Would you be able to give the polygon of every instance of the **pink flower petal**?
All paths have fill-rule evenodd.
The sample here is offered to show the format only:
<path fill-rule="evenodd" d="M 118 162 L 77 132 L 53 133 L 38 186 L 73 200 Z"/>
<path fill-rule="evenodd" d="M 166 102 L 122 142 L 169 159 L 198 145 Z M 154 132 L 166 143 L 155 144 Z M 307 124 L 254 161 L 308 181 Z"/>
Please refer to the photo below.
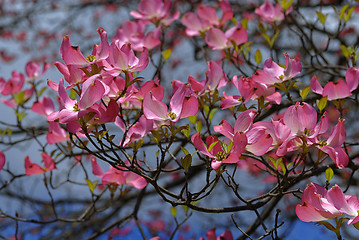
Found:
<path fill-rule="evenodd" d="M 6 158 L 5 159 L 5 155 L 1 150 L 0 152 L 0 170 L 2 170 L 5 164 Z"/>
<path fill-rule="evenodd" d="M 324 87 L 323 92 L 323 96 L 327 96 L 329 101 L 337 99 L 340 99 L 345 98 L 351 95 L 349 88 L 347 84 L 347 83 L 342 80 L 339 80 L 336 84 L 332 82 L 327 83 Z"/>

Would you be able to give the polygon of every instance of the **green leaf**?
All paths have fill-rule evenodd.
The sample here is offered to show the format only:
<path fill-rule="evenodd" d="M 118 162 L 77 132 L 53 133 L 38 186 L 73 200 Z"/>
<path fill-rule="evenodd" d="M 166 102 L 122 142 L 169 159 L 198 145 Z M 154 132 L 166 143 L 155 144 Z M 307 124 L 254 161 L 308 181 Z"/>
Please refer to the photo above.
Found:
<path fill-rule="evenodd" d="M 237 20 L 233 17 L 232 16 L 231 20 L 233 24 L 233 25 L 237 25 Z M 243 25 L 243 24 L 242 23 L 242 25 Z"/>
<path fill-rule="evenodd" d="M 255 60 L 258 65 L 262 60 L 262 55 L 259 49 L 257 49 L 255 55 Z"/>
<path fill-rule="evenodd" d="M 141 148 L 144 142 L 141 138 L 140 141 L 139 139 L 136 143 L 136 149 L 137 149 Z"/>
<path fill-rule="evenodd" d="M 220 100 L 221 100 L 219 97 L 219 93 L 218 89 L 215 89 L 213 93 L 212 99 L 213 103 L 215 103 Z"/>
<path fill-rule="evenodd" d="M 278 89 L 283 91 L 283 92 L 287 93 L 288 90 L 285 84 L 281 82 L 282 83 L 276 83 L 275 82 L 274 87 L 278 88 Z"/>
<path fill-rule="evenodd" d="M 287 11 L 290 7 L 292 4 L 293 0 L 288 0 L 290 1 L 286 0 L 279 0 L 279 2 L 280 6 L 285 10 L 283 11 Z"/>
<path fill-rule="evenodd" d="M 346 15 L 345 13 L 344 20 L 346 23 L 350 18 L 352 14 L 355 9 L 355 7 L 351 7 L 348 11 Z"/>
<path fill-rule="evenodd" d="M 74 89 L 70 89 L 70 93 L 69 97 L 73 100 L 76 99 L 77 94 L 75 90 Z"/>
<path fill-rule="evenodd" d="M 333 177 L 334 176 L 334 172 L 333 172 L 332 168 L 328 167 L 325 172 L 325 176 L 328 182 L 330 182 L 330 181 Z"/>
<path fill-rule="evenodd" d="M 13 94 L 15 100 L 17 104 L 22 104 L 24 101 L 25 95 L 25 91 L 21 91 L 21 92 Z"/>
<path fill-rule="evenodd" d="M 157 144 L 160 143 L 160 142 L 162 138 L 162 134 L 158 133 L 160 132 L 156 130 L 151 130 L 151 132 L 154 137 L 154 139 Z"/>
<path fill-rule="evenodd" d="M 316 11 L 319 21 L 324 25 L 325 25 L 326 18 L 328 14 L 324 15 L 322 12 Z"/>
<path fill-rule="evenodd" d="M 262 36 L 266 39 L 267 43 L 270 45 L 271 40 L 269 36 L 264 32 L 262 32 Z"/>
<path fill-rule="evenodd" d="M 271 39 L 269 43 L 270 47 L 272 48 L 276 40 L 276 39 L 278 36 L 280 32 L 281 31 L 277 31 L 273 37 Z"/>
<path fill-rule="evenodd" d="M 242 44 L 240 48 L 240 51 L 244 54 L 242 55 L 246 56 L 246 54 L 250 51 L 251 47 L 250 45 L 254 42 L 247 42 L 243 44 Z"/>
<path fill-rule="evenodd" d="M 104 131 L 105 130 L 101 130 L 99 133 L 98 138 L 98 140 L 102 140 L 102 139 L 108 132 L 108 130 Z"/>
<path fill-rule="evenodd" d="M 197 115 L 193 115 L 195 116 L 189 116 L 188 118 L 190 122 L 194 125 L 197 120 Z"/>
<path fill-rule="evenodd" d="M 209 120 L 212 120 L 214 116 L 214 114 L 220 109 L 216 108 L 213 108 L 210 112 L 209 117 L 208 115 Z"/>
<path fill-rule="evenodd" d="M 314 224 L 317 225 L 322 225 L 326 227 L 328 229 L 335 232 L 336 231 L 335 227 L 328 222 L 324 221 L 320 221 Z"/>
<path fill-rule="evenodd" d="M 188 155 L 189 153 L 184 147 L 180 146 L 181 149 L 185 155 Z"/>
<path fill-rule="evenodd" d="M 115 138 L 115 135 L 111 135 L 108 137 L 108 141 L 112 142 L 111 141 Z"/>
<path fill-rule="evenodd" d="M 217 141 L 213 142 L 208 148 L 209 153 L 213 148 L 219 141 Z"/>
<path fill-rule="evenodd" d="M 355 222 L 357 223 L 352 224 L 358 231 L 359 229 L 359 222 Z"/>
<path fill-rule="evenodd" d="M 284 175 L 286 174 L 286 168 L 282 161 L 280 161 L 279 164 L 281 168 Z"/>
<path fill-rule="evenodd" d="M 294 163 L 291 162 L 287 164 L 286 168 L 289 169 L 290 169 L 290 166 Z"/>
<path fill-rule="evenodd" d="M 209 111 L 209 106 L 208 105 L 204 105 L 203 107 L 203 111 L 204 110 L 206 115 L 208 115 Z"/>
<path fill-rule="evenodd" d="M 343 53 L 343 54 L 346 58 L 347 59 L 348 59 L 350 54 L 348 49 L 345 45 L 341 44 L 340 47 Z"/>
<path fill-rule="evenodd" d="M 276 160 L 272 157 L 271 156 L 267 156 L 268 158 L 272 163 L 276 169 L 278 168 Z"/>
<path fill-rule="evenodd" d="M 350 219 L 348 218 L 342 217 L 344 218 L 338 218 L 340 219 L 336 220 L 337 224 L 337 230 L 339 228 L 340 230 L 341 225 L 345 222 L 343 221 L 347 221 Z"/>
<path fill-rule="evenodd" d="M 87 123 L 97 114 L 94 112 L 88 112 L 90 113 L 86 113 L 83 118 L 84 122 Z"/>
<path fill-rule="evenodd" d="M 188 124 L 184 126 L 186 127 L 181 130 L 186 137 L 189 138 L 190 134 L 190 127 Z"/>
<path fill-rule="evenodd" d="M 265 33 L 266 31 L 266 29 L 263 24 L 259 22 L 260 23 L 257 23 L 258 26 L 261 33 Z"/>
<path fill-rule="evenodd" d="M 93 181 L 93 182 L 86 178 L 87 179 L 85 179 L 92 194 L 94 190 L 97 185 L 98 181 L 99 180 Z"/>
<path fill-rule="evenodd" d="M 276 160 L 276 163 L 277 169 L 278 167 L 282 162 L 282 158 L 280 158 Z"/>
<path fill-rule="evenodd" d="M 311 88 L 311 86 L 307 86 L 306 88 L 300 90 L 300 96 L 301 96 L 303 101 L 304 101 L 309 92 Z"/>
<path fill-rule="evenodd" d="M 349 6 L 349 4 L 348 4 L 344 6 L 343 6 L 341 10 L 340 9 L 339 17 L 340 21 L 342 19 L 346 11 Z"/>
<path fill-rule="evenodd" d="M 242 27 L 245 29 L 247 29 L 248 24 L 248 20 L 249 19 L 245 18 L 241 20 Z M 236 25 L 236 23 L 235 24 L 233 20 L 234 25 Z M 233 19 L 235 20 L 234 17 Z M 238 21 L 234 21 L 236 22 Z"/>
<path fill-rule="evenodd" d="M 327 104 L 327 96 L 323 97 L 321 99 L 316 101 L 318 107 L 321 113 L 322 111 L 326 106 Z"/>
<path fill-rule="evenodd" d="M 162 52 L 162 56 L 164 59 L 165 60 L 169 59 L 170 55 L 171 57 L 172 49 L 169 48 L 167 49 Z"/>
<path fill-rule="evenodd" d="M 201 132 L 202 128 L 202 122 L 200 119 L 196 124 L 196 128 L 197 132 Z"/>
<path fill-rule="evenodd" d="M 228 153 L 232 150 L 233 146 L 233 141 L 231 141 L 229 145 L 228 145 L 226 149 L 226 153 Z"/>
<path fill-rule="evenodd" d="M 181 163 L 183 168 L 187 171 L 191 165 L 192 162 L 192 158 L 191 154 L 187 154 L 185 157 L 181 158 Z"/>
<path fill-rule="evenodd" d="M 170 212 L 171 210 L 171 214 L 175 217 L 177 213 L 177 211 L 176 207 L 171 207 Z"/>
<path fill-rule="evenodd" d="M 19 121 L 21 122 L 27 115 L 24 111 L 20 112 L 19 113 L 16 109 L 15 113 Z"/>
<path fill-rule="evenodd" d="M 196 153 L 200 152 L 197 150 L 193 153 L 192 154 L 191 156 L 193 157 Z"/>
<path fill-rule="evenodd" d="M 37 96 L 40 97 L 47 88 L 48 87 L 44 87 L 39 91 L 37 92 Z"/>

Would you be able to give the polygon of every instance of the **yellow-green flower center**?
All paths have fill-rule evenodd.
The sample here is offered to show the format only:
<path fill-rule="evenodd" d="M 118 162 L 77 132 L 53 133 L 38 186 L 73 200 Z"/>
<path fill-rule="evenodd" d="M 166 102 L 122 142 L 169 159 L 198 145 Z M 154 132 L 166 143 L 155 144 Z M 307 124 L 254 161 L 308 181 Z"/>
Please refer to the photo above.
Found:
<path fill-rule="evenodd" d="M 225 159 L 226 158 L 226 154 L 223 152 L 218 152 L 216 155 L 217 161 L 221 161 Z"/>
<path fill-rule="evenodd" d="M 175 113 L 171 112 L 169 112 L 168 115 L 171 119 L 171 120 L 175 120 L 177 117 L 177 115 Z"/>
<path fill-rule="evenodd" d="M 78 103 L 76 103 L 73 108 L 74 111 L 80 111 L 80 108 L 78 107 Z"/>
<path fill-rule="evenodd" d="M 86 58 L 89 62 L 93 62 L 96 58 L 94 55 L 90 55 L 87 57 Z"/>

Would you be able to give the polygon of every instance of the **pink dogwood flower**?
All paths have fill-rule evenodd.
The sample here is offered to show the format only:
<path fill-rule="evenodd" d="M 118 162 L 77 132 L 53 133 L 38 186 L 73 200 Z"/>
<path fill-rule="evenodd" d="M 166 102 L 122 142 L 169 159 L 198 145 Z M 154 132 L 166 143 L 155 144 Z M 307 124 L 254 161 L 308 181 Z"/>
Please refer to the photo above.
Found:
<path fill-rule="evenodd" d="M 210 29 L 211 25 L 209 22 L 201 20 L 197 15 L 192 12 L 189 12 L 185 13 L 181 20 L 181 22 L 185 27 L 186 25 L 186 34 L 191 37 L 193 36 L 197 36 L 198 35 L 203 34 Z"/>
<path fill-rule="evenodd" d="M 99 45 L 95 44 L 93 48 L 92 55 L 94 58 L 95 59 L 87 58 L 91 62 L 100 62 L 108 58 L 110 50 L 110 47 L 108 41 L 107 32 L 102 28 L 98 28 L 97 31 L 99 33 L 101 41 Z"/>
<path fill-rule="evenodd" d="M 164 121 L 169 120 L 176 123 L 179 119 L 184 118 L 195 115 L 198 110 L 198 101 L 196 97 L 191 95 L 190 91 L 185 85 L 181 85 L 175 92 L 172 97 L 170 103 L 170 110 L 168 113 L 166 104 L 159 100 L 149 91 L 144 97 L 143 104 L 143 112 L 147 119 L 150 119 Z"/>
<path fill-rule="evenodd" d="M 32 111 L 44 116 L 48 116 L 50 114 L 54 112 L 54 105 L 52 101 L 49 97 L 45 97 L 33 103 L 32 107 L 31 108 Z"/>
<path fill-rule="evenodd" d="M 308 136 L 314 134 L 313 130 L 314 131 L 317 124 L 317 113 L 315 109 L 310 105 L 304 102 L 303 103 L 297 102 L 296 104 L 291 106 L 285 111 L 284 116 L 283 118 L 284 122 L 295 135 L 306 135 Z M 326 128 L 324 132 L 327 130 Z"/>
<path fill-rule="evenodd" d="M 307 147 L 313 145 L 329 155 L 332 160 L 336 163 L 337 167 L 341 168 L 347 166 L 349 160 L 347 155 L 341 147 L 346 138 L 346 133 L 344 125 L 344 119 L 340 119 L 337 124 L 331 131 L 327 140 L 317 140 L 326 133 L 329 127 L 329 123 L 326 114 L 322 115 L 320 123 L 317 123 L 317 112 L 313 107 L 306 103 L 301 103 L 297 102 L 296 104 L 289 107 L 284 114 L 283 121 L 286 126 L 290 129 L 291 133 L 278 149 L 276 153 L 280 156 L 285 155 L 287 151 L 291 151 L 301 147 L 304 143 Z"/>
<path fill-rule="evenodd" d="M 346 137 L 346 131 L 344 125 L 344 119 L 340 119 L 336 125 L 333 128 L 327 140 L 325 141 L 318 141 L 317 144 L 317 148 L 318 148 L 329 155 L 329 157 L 333 160 L 337 167 L 342 168 L 347 166 L 349 162 L 349 158 L 347 154 L 343 149 L 341 146 L 345 141 Z"/>
<path fill-rule="evenodd" d="M 191 138 L 191 140 L 198 151 L 212 159 L 211 165 L 213 169 L 218 169 L 222 163 L 236 163 L 240 161 L 239 158 L 244 151 L 247 143 L 247 138 L 245 134 L 241 132 L 237 132 L 239 133 L 234 134 L 232 147 L 225 147 L 219 140 L 217 136 L 208 136 L 206 140 L 206 144 L 204 144 L 199 133 L 194 134 Z M 227 142 L 227 146 L 231 144 Z"/>
<path fill-rule="evenodd" d="M 143 139 L 150 131 L 154 129 L 154 122 L 152 119 L 148 119 L 143 115 L 142 115 L 139 120 L 139 121 L 129 128 L 126 134 L 126 137 L 123 143 L 123 146 L 126 146 L 132 142 L 137 140 L 139 139 Z M 124 123 L 123 122 L 120 117 L 117 116 L 115 123 L 123 132 L 126 132 L 126 128 Z"/>
<path fill-rule="evenodd" d="M 181 20 L 181 23 L 186 26 L 186 34 L 189 36 L 194 36 L 198 35 L 203 34 L 207 31 L 213 26 L 220 27 L 224 26 L 225 23 L 233 17 L 233 13 L 230 4 L 227 0 L 222 0 L 224 1 L 219 1 L 219 5 L 222 11 L 222 15 L 220 19 L 217 15 L 216 9 L 202 4 L 197 8 L 197 15 L 192 12 L 185 13 Z"/>
<path fill-rule="evenodd" d="M 253 120 L 257 113 L 252 109 L 248 109 L 240 114 L 237 118 L 233 128 L 227 120 L 222 120 L 221 124 L 217 126 L 214 126 L 214 130 L 219 133 L 220 133 L 225 136 L 229 139 L 233 141 L 233 138 L 236 133 L 246 133 L 251 127 L 253 123 Z"/>
<path fill-rule="evenodd" d="M 246 148 L 247 151 L 252 153 L 257 156 L 262 156 L 268 152 L 271 148 L 273 143 L 273 139 L 270 133 L 266 127 L 262 123 L 264 122 L 257 122 L 253 124 L 251 128 L 246 134 L 248 141 Z"/>
<path fill-rule="evenodd" d="M 62 128 L 58 122 L 49 122 L 49 130 L 46 136 L 46 141 L 47 139 L 48 144 L 52 145 L 53 144 L 65 141 L 66 141 L 70 138 L 67 135 L 66 131 Z"/>
<path fill-rule="evenodd" d="M 145 29 L 146 25 L 144 21 L 127 21 L 122 24 L 122 26 L 117 30 L 117 34 L 113 37 L 112 41 L 114 42 L 119 41 L 119 45 L 121 46 L 127 43 L 130 43 L 132 48 L 137 51 L 142 51 L 144 47 L 150 50 L 151 49 L 161 44 L 160 39 L 161 30 L 159 26 L 155 30 L 145 33 Z"/>
<path fill-rule="evenodd" d="M 347 224 L 353 224 L 359 221 L 359 212 L 358 214 L 359 206 L 359 201 L 357 197 L 353 195 L 345 195 L 342 191 L 338 185 L 334 185 L 327 193 L 327 198 L 329 202 L 333 204 L 335 208 L 339 210 L 339 211 L 348 215 L 353 216 L 352 218 L 348 220 Z"/>
<path fill-rule="evenodd" d="M 6 79 L 0 78 L 0 93 L 5 96 L 16 93 L 20 92 L 22 88 L 25 81 L 25 76 L 21 73 L 19 73 L 13 70 L 11 78 L 7 81 L 4 80 Z"/>
<path fill-rule="evenodd" d="M 175 12 L 171 17 L 170 15 L 171 5 L 171 1 L 169 0 L 141 0 L 138 6 L 138 12 L 134 11 L 129 12 L 131 13 L 129 14 L 137 19 L 148 20 L 157 25 L 161 23 L 167 26 L 171 24 L 174 20 L 178 19 L 180 13 L 179 12 Z"/>
<path fill-rule="evenodd" d="M 28 89 L 26 89 L 16 93 L 12 94 L 11 98 L 7 99 L 0 99 L 1 102 L 12 108 L 25 103 L 32 97 L 34 92 L 34 88 L 32 86 Z M 20 98 L 16 98 L 16 96 L 21 96 Z"/>
<path fill-rule="evenodd" d="M 2 170 L 5 164 L 6 160 L 5 153 L 4 155 L 3 151 L 0 151 L 0 170 Z"/>
<path fill-rule="evenodd" d="M 245 103 L 252 99 L 252 100 L 256 100 L 263 97 L 265 101 L 276 104 L 281 104 L 281 94 L 276 91 L 274 87 L 269 87 L 265 84 L 263 84 L 256 82 L 251 78 L 247 77 L 248 78 L 240 77 L 239 79 L 237 75 L 232 78 L 232 83 L 238 90 L 241 95 L 240 96 L 236 95 L 228 95 L 224 92 L 224 98 L 221 102 L 221 108 L 224 109 L 231 107 L 236 106 L 242 103 Z"/>
<path fill-rule="evenodd" d="M 284 20 L 283 8 L 281 7 L 279 3 L 278 3 L 274 6 L 268 1 L 266 1 L 266 2 L 257 8 L 255 9 L 255 13 L 261 17 L 269 22 L 273 22 L 280 21 Z"/>
<path fill-rule="evenodd" d="M 206 234 L 207 240 L 233 240 L 233 236 L 230 230 L 227 230 L 216 238 L 215 229 L 214 227 L 213 229 L 209 230 Z M 205 240 L 202 236 L 199 240 Z"/>
<path fill-rule="evenodd" d="M 328 120 L 325 113 L 323 116 L 320 123 L 317 125 L 317 113 L 315 109 L 310 105 L 304 102 L 302 103 L 297 102 L 296 104 L 289 107 L 285 112 L 283 118 L 283 122 L 286 127 L 290 132 L 286 139 L 282 143 L 278 148 L 277 153 L 279 156 L 283 156 L 289 151 L 294 150 L 296 145 L 290 150 L 287 145 L 294 142 L 297 144 L 308 140 L 310 143 L 306 142 L 307 145 L 312 145 L 313 139 L 320 135 L 325 133 L 329 127 Z"/>
<path fill-rule="evenodd" d="M 65 88 L 71 88 L 75 86 L 84 82 L 88 77 L 81 68 L 80 66 L 76 65 L 66 65 L 61 62 L 57 62 L 53 65 L 55 65 L 59 71 L 60 72 L 63 74 L 65 80 L 69 85 Z M 56 91 L 57 91 L 57 87 L 53 88 L 54 87 L 48 86 L 51 88 Z M 48 80 L 48 85 L 49 83 L 53 84 L 50 80 Z"/>
<path fill-rule="evenodd" d="M 80 99 L 78 103 L 78 107 L 81 109 L 86 109 L 92 106 L 97 102 L 101 100 L 110 90 L 108 86 L 102 81 L 102 76 L 96 74 L 87 79 L 82 85 L 81 88 L 81 94 Z"/>
<path fill-rule="evenodd" d="M 27 81 L 30 81 L 38 78 L 42 76 L 47 70 L 51 65 L 44 62 L 43 64 L 43 68 L 41 74 L 40 71 L 40 65 L 35 62 L 30 61 L 30 62 L 27 63 L 25 67 L 25 72 L 27 76 Z"/>
<path fill-rule="evenodd" d="M 207 31 L 205 39 L 209 47 L 210 47 L 215 50 L 223 50 L 229 48 L 234 47 L 234 44 L 238 46 L 239 45 L 248 41 L 248 35 L 246 30 L 239 25 L 238 25 L 227 30 L 225 33 L 221 30 L 217 28 L 212 28 Z"/>
<path fill-rule="evenodd" d="M 109 56 L 107 60 L 110 66 L 109 66 L 104 69 L 115 76 L 122 72 L 131 72 L 140 71 L 144 70 L 147 66 L 149 62 L 148 55 L 148 51 L 145 47 L 140 58 L 136 57 L 129 43 L 120 46 L 120 42 L 116 41 L 111 43 Z"/>
<path fill-rule="evenodd" d="M 33 175 L 36 174 L 41 174 L 46 172 L 51 171 L 56 168 L 54 161 L 47 153 L 44 152 L 40 154 L 44 163 L 44 167 L 42 167 L 37 164 L 32 162 L 30 158 L 27 155 L 25 158 L 24 162 L 25 168 L 25 172 L 27 176 Z"/>
<path fill-rule="evenodd" d="M 198 81 L 194 78 L 191 76 L 188 77 L 188 82 L 195 93 L 200 96 L 208 92 L 212 93 L 217 89 L 219 89 L 223 87 L 227 84 L 227 79 L 224 73 L 223 74 L 223 70 L 219 65 L 219 64 L 213 61 L 207 62 L 208 66 L 208 70 L 206 73 L 206 79 L 202 80 L 203 81 Z"/>
<path fill-rule="evenodd" d="M 70 41 L 69 36 L 64 36 L 60 49 L 60 52 L 63 59 L 66 65 L 78 65 L 80 66 L 87 65 L 89 62 L 83 55 L 77 46 L 73 46 Z"/>
<path fill-rule="evenodd" d="M 313 222 L 331 219 L 340 216 L 344 213 L 353 217 L 349 220 L 347 224 L 353 224 L 359 221 L 359 216 L 358 212 L 359 208 L 359 201 L 357 197 L 353 195 L 345 195 L 342 191 L 338 185 L 333 186 L 329 191 L 319 185 L 314 183 L 310 183 L 306 188 L 303 193 L 302 198 L 302 204 L 296 206 L 296 213 L 299 219 L 305 222 Z"/>
<path fill-rule="evenodd" d="M 117 185 L 122 185 L 124 184 L 132 186 L 138 189 L 142 189 L 147 186 L 147 181 L 142 177 L 134 173 L 124 169 L 120 167 L 118 167 L 118 169 L 111 166 L 110 167 L 108 171 L 104 173 L 101 168 L 98 164 L 95 157 L 91 157 L 91 162 L 93 170 L 93 174 L 96 176 L 101 178 L 102 184 L 108 185 L 107 184 Z"/>
<path fill-rule="evenodd" d="M 266 153 L 272 145 L 273 140 L 269 133 L 266 127 L 261 125 L 261 122 L 258 122 L 253 125 L 253 120 L 257 113 L 252 109 L 250 109 L 243 112 L 238 116 L 233 128 L 226 120 L 222 120 L 221 124 L 217 126 L 214 126 L 214 130 L 220 133 L 228 138 L 234 142 L 234 136 L 238 133 L 244 134 L 246 138 L 246 142 L 244 146 L 246 150 L 258 156 L 260 156 Z"/>
<path fill-rule="evenodd" d="M 310 183 L 306 188 L 303 193 L 302 198 L 302 204 L 296 206 L 296 213 L 299 219 L 305 222 L 312 222 L 326 220 L 334 218 L 342 215 L 343 213 L 338 210 L 332 203 L 328 201 L 327 194 L 328 196 L 328 191 L 323 187 L 314 183 Z"/>
<path fill-rule="evenodd" d="M 327 98 L 329 101 L 337 99 L 342 99 L 353 95 L 350 93 L 357 89 L 359 81 L 359 70 L 354 68 L 355 67 L 352 67 L 347 70 L 345 77 L 345 81 L 344 81 L 340 79 L 337 83 L 329 82 L 324 86 L 324 88 L 320 85 L 316 76 L 313 76 L 310 83 L 312 91 L 323 96 L 327 96 Z"/>
<path fill-rule="evenodd" d="M 252 77 L 253 80 L 259 83 L 268 84 L 273 84 L 282 82 L 290 79 L 294 77 L 299 74 L 302 70 L 302 66 L 297 56 L 294 60 L 290 59 L 289 55 L 285 53 L 284 55 L 286 58 L 286 67 L 285 69 L 281 67 L 270 58 L 265 61 L 263 68 L 263 70 L 258 70 Z"/>
<path fill-rule="evenodd" d="M 82 67 L 82 66 L 86 66 L 92 63 L 93 62 L 101 62 L 109 57 L 109 46 L 106 31 L 102 28 L 97 29 L 101 39 L 101 43 L 98 45 L 94 45 L 92 55 L 87 58 L 84 57 L 82 53 L 77 46 L 72 46 L 69 36 L 65 36 L 62 43 L 60 48 L 60 52 L 64 61 L 66 65 L 76 65 Z"/>
<path fill-rule="evenodd" d="M 39 76 L 40 66 L 36 63 L 31 61 L 27 63 L 25 67 L 25 72 L 29 79 L 30 77 L 30 79 L 37 78 Z"/>
<path fill-rule="evenodd" d="M 51 122 L 58 120 L 61 123 L 67 123 L 72 121 L 76 121 L 79 117 L 79 113 L 81 109 L 79 109 L 77 100 L 72 100 L 67 94 L 66 90 L 64 86 L 64 82 L 62 78 L 61 77 L 58 87 L 58 91 L 60 98 L 60 110 L 52 113 L 51 114 L 47 116 L 47 120 Z"/>

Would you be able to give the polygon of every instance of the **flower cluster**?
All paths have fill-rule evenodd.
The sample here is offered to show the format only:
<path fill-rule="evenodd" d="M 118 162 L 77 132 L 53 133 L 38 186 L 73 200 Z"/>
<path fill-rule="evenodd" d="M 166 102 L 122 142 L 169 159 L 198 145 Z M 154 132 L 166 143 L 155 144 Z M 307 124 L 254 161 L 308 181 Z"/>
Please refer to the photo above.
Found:
<path fill-rule="evenodd" d="M 359 201 L 357 197 L 353 195 L 345 195 L 338 185 L 333 186 L 330 190 L 328 190 L 321 186 L 314 183 L 310 183 L 306 188 L 303 193 L 302 198 L 302 204 L 296 206 L 296 211 L 297 215 L 302 221 L 307 222 L 315 222 L 319 221 L 326 220 L 338 217 L 344 214 L 344 213 L 353 217 L 348 220 L 348 224 L 353 224 L 358 222 L 359 220 L 358 212 L 359 208 Z"/>

